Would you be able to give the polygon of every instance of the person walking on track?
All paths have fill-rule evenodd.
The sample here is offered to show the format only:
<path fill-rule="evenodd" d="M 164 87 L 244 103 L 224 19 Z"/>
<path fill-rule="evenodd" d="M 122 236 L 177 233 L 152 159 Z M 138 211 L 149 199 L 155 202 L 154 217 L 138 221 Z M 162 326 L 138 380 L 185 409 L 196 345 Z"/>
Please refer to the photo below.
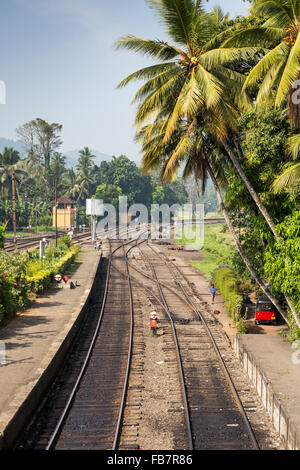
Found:
<path fill-rule="evenodd" d="M 216 289 L 214 285 L 213 284 L 210 290 L 210 291 L 212 298 L 212 304 L 214 304 L 216 293 Z"/>

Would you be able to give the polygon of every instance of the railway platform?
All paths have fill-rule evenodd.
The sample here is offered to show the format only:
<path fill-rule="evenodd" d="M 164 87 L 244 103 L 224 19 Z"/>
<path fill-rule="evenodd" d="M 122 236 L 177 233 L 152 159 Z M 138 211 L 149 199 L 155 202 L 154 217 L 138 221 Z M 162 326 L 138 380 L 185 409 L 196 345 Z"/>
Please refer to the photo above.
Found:
<path fill-rule="evenodd" d="M 287 448 L 291 450 L 300 450 L 300 350 L 293 349 L 291 344 L 284 341 L 280 336 L 270 335 L 248 334 L 250 335 L 239 335 L 235 337 L 233 344 L 234 349 L 251 381 L 255 388 L 270 416 L 274 426 L 280 435 Z"/>
<path fill-rule="evenodd" d="M 18 316 L 7 325 L 0 329 L 0 340 L 2 347 L 5 346 L 5 357 L 0 366 L 0 448 L 9 448 L 33 410 L 47 387 L 55 371 L 60 358 L 65 352 L 76 328 L 76 323 L 88 299 L 102 253 L 95 252 L 88 244 L 79 254 L 78 260 L 72 268 L 69 279 L 77 281 L 78 285 L 74 290 L 59 289 L 53 285 L 46 294 L 38 297 L 35 303 L 23 314 Z"/>

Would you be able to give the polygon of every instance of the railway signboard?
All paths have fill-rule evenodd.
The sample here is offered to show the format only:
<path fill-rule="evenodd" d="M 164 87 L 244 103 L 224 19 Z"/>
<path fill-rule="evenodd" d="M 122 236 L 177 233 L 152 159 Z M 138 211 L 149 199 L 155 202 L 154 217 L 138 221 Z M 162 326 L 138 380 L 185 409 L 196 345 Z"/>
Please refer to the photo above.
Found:
<path fill-rule="evenodd" d="M 103 200 L 93 199 L 87 199 L 86 202 L 86 215 L 91 216 L 92 218 L 92 222 L 91 226 L 92 228 L 92 241 L 94 242 L 96 239 L 96 233 L 97 217 L 100 217 L 104 215 L 105 211 L 104 212 L 104 207 Z"/>

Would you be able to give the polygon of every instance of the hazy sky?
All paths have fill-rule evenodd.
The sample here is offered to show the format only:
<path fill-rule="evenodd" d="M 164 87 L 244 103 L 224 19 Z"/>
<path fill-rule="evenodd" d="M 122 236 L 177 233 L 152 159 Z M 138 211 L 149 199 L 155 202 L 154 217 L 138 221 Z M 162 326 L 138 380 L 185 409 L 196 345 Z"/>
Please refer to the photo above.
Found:
<path fill-rule="evenodd" d="M 63 151 L 78 149 L 87 146 L 110 155 L 118 155 L 122 153 L 135 160 L 139 160 L 139 147 L 133 142 L 134 132 L 133 124 L 134 108 L 130 103 L 138 84 L 119 90 L 115 90 L 116 85 L 128 74 L 146 65 L 151 65 L 151 60 L 139 57 L 133 53 L 125 51 L 116 51 L 113 45 L 118 38 L 125 34 L 131 34 L 150 39 L 166 39 L 164 32 L 155 15 L 144 0 L 0 0 L 0 79 L 6 83 L 7 91 L 7 105 L 0 105 L 0 137 L 16 139 L 15 128 L 38 116 L 50 122 L 57 122 L 63 124 Z M 246 14 L 249 4 L 239 0 L 210 0 L 207 4 L 208 10 L 219 3 L 226 12 L 233 14 Z"/>

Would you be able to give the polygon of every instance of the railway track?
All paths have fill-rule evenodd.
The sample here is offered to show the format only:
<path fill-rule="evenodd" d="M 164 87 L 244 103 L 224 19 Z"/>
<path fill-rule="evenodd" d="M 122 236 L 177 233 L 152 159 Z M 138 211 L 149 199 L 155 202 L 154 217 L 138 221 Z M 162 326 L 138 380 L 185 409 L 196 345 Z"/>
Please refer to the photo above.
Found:
<path fill-rule="evenodd" d="M 51 234 L 37 237 L 23 239 L 19 239 L 17 243 L 17 251 L 22 252 L 28 250 L 38 249 L 40 245 L 40 241 L 44 238 L 51 241 L 55 240 L 55 235 Z M 71 240 L 75 243 L 81 243 L 91 239 L 91 235 L 87 233 L 80 234 L 76 235 Z M 9 243 L 11 244 L 6 244 L 4 248 L 6 252 L 10 253 L 15 252 L 15 247 L 13 243 Z M 63 233 L 59 233 L 59 238 L 65 234 Z"/>
<path fill-rule="evenodd" d="M 133 310 L 131 286 L 124 248 L 125 242 L 111 241 L 112 246 L 108 262 L 98 272 L 92 295 L 93 304 L 86 318 L 82 333 L 78 337 L 64 367 L 33 421 L 16 447 L 26 449 L 85 450 L 116 450 L 118 446 L 123 412 L 127 390 L 131 356 L 133 333 Z"/>
<path fill-rule="evenodd" d="M 181 378 L 183 399 L 186 421 L 186 431 L 188 438 L 189 448 L 198 450 L 219 449 L 258 449 L 259 447 L 249 422 L 215 339 L 220 333 L 213 321 L 205 319 L 193 302 L 193 293 L 189 290 L 188 285 L 178 269 L 156 252 L 153 259 L 153 248 L 142 248 L 142 243 L 139 247 L 145 266 L 145 271 L 138 270 L 146 279 L 156 285 L 156 300 L 159 296 L 159 303 L 169 318 L 173 332 L 173 337 L 178 358 L 178 367 Z M 170 277 L 174 283 L 171 288 Z M 145 287 L 151 292 L 151 286 Z M 144 274 L 147 269 L 150 274 Z"/>
<path fill-rule="evenodd" d="M 127 272 L 123 272 L 127 279 L 127 283 L 113 267 L 112 259 L 122 270 L 126 254 L 119 256 L 118 251 L 124 247 L 118 244 L 117 248 L 111 253 L 104 297 L 96 329 L 87 356 L 63 413 L 46 449 L 68 450 L 89 449 L 100 450 L 111 449 L 115 450 L 118 444 L 120 425 L 124 400 L 124 394 L 126 394 L 132 337 L 132 303 L 130 283 Z M 122 382 L 124 386 L 120 386 Z"/>
<path fill-rule="evenodd" d="M 99 450 L 139 449 L 139 422 L 142 418 L 142 386 L 144 344 L 139 326 L 138 340 L 135 346 L 135 365 L 131 368 L 133 341 L 133 291 L 138 298 L 138 288 L 142 289 L 160 314 L 160 329 L 164 331 L 164 349 L 171 377 L 178 377 L 179 390 L 173 400 L 168 413 L 182 423 L 180 436 L 174 440 L 175 449 L 204 450 L 221 450 L 225 449 L 246 450 L 259 448 L 257 441 L 223 358 L 227 353 L 219 327 L 210 313 L 199 307 L 192 288 L 182 271 L 164 255 L 145 240 L 140 241 L 136 239 L 125 242 L 113 240 L 108 242 L 111 247 L 109 259 L 102 260 L 92 293 L 92 302 L 84 324 L 64 367 L 41 407 L 16 448 L 24 449 Z M 130 394 L 131 398 L 127 400 L 130 370 L 134 379 Z M 123 427 L 124 412 L 126 419 Z"/>

